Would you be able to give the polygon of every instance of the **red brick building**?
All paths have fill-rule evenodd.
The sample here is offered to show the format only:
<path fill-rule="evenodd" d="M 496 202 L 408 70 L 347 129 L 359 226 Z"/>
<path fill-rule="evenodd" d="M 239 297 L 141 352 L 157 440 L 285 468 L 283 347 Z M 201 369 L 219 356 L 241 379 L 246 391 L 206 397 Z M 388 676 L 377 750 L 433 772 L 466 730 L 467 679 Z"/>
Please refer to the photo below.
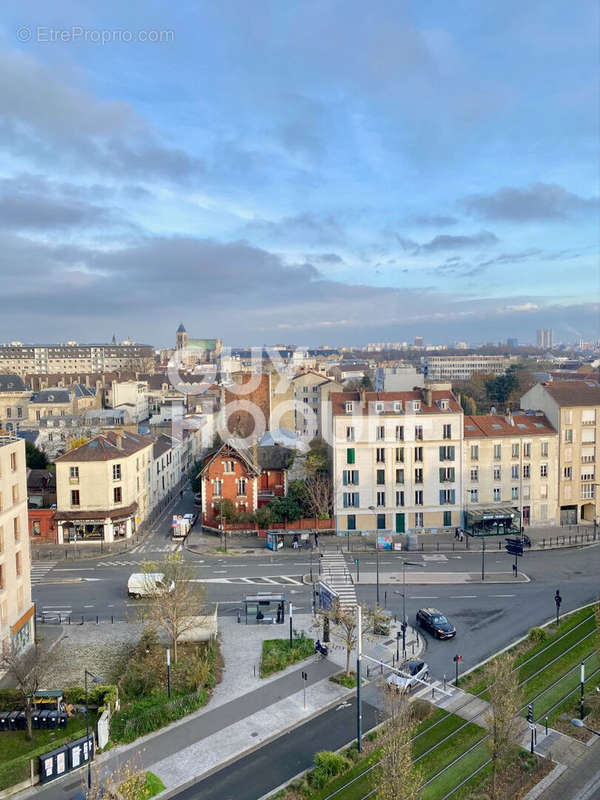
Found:
<path fill-rule="evenodd" d="M 203 522 L 210 523 L 216 521 L 221 500 L 230 500 L 239 512 L 252 512 L 276 497 L 283 497 L 287 492 L 287 470 L 293 459 L 293 451 L 279 446 L 259 446 L 250 451 L 235 447 L 231 444 L 223 444 L 220 448 L 206 457 L 201 471 L 202 485 L 202 508 Z"/>
<path fill-rule="evenodd" d="M 35 509 L 28 509 L 28 515 L 29 533 L 30 539 L 34 542 L 57 543 L 57 530 L 55 522 L 56 509 L 37 508 Z"/>

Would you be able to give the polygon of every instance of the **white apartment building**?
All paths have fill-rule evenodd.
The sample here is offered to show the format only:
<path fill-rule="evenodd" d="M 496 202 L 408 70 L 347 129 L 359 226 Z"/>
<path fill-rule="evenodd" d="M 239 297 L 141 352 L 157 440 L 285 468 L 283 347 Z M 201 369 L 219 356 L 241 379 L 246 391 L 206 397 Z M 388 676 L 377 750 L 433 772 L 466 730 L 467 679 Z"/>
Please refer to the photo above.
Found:
<path fill-rule="evenodd" d="M 15 650 L 23 650 L 34 643 L 34 608 L 31 597 L 30 568 L 25 450 L 25 441 L 9 436 L 0 435 L 0 647 L 11 647 Z"/>
<path fill-rule="evenodd" d="M 317 372 L 311 370 L 296 375 L 289 380 L 284 376 L 270 375 L 269 385 L 271 410 L 269 424 L 269 430 L 284 428 L 293 431 L 307 443 L 318 437 L 326 438 L 331 427 L 330 412 L 330 397 L 332 393 L 341 391 L 342 387 L 340 383 Z"/>
<path fill-rule="evenodd" d="M 31 392 L 18 374 L 0 374 L 0 431 L 13 432 L 18 430 L 23 421 L 28 419 Z"/>
<path fill-rule="evenodd" d="M 134 422 L 138 423 L 148 419 L 149 415 L 148 390 L 148 383 L 145 381 L 130 381 L 118 382 L 116 381 L 112 383 L 111 392 L 112 405 L 113 409 L 121 409 L 125 408 L 129 411 Z"/>
<path fill-rule="evenodd" d="M 462 408 L 450 390 L 436 391 L 421 389 L 413 392 L 341 392 L 331 394 L 333 430 L 334 507 L 338 534 L 348 531 L 379 531 L 383 533 L 401 533 L 461 526 L 463 418 Z"/>
<path fill-rule="evenodd" d="M 375 391 L 382 392 L 397 391 L 412 391 L 415 387 L 424 387 L 424 374 L 418 373 L 415 367 L 409 364 L 401 364 L 394 366 L 383 366 L 375 368 L 375 376 L 374 385 Z"/>
<path fill-rule="evenodd" d="M 119 344 L 114 342 L 110 344 L 81 344 L 74 342 L 44 345 L 26 345 L 20 342 L 12 342 L 8 344 L 0 344 L 0 373 L 14 372 L 22 376 L 29 374 L 98 373 L 122 370 L 145 373 L 154 371 L 154 348 L 148 345 L 123 342 Z"/>
<path fill-rule="evenodd" d="M 181 440 L 166 434 L 161 434 L 156 438 L 153 447 L 152 488 L 151 494 L 152 506 L 154 508 L 172 495 L 174 491 L 178 489 L 182 478 L 182 454 L 183 448 Z"/>
<path fill-rule="evenodd" d="M 517 529 L 521 526 L 556 525 L 558 517 L 558 435 L 543 413 L 508 413 L 504 415 L 492 415 L 464 416 L 464 446 L 463 471 L 465 527 L 502 532 L 507 526 Z"/>
<path fill-rule="evenodd" d="M 475 355 L 461 356 L 428 356 L 424 358 L 425 377 L 430 380 L 447 380 L 468 381 L 473 373 L 479 373 L 499 375 L 503 374 L 511 364 L 516 362 L 516 357 L 497 355 Z"/>

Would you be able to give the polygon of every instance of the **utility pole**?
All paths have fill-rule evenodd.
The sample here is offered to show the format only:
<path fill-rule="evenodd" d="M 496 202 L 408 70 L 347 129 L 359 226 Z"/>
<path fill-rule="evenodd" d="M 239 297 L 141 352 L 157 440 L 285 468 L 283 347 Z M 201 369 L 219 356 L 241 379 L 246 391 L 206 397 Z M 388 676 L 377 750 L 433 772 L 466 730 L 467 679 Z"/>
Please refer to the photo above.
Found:
<path fill-rule="evenodd" d="M 481 578 L 483 582 L 485 579 L 485 537 L 482 537 L 482 555 L 481 574 Z"/>
<path fill-rule="evenodd" d="M 290 650 L 293 646 L 293 606 L 291 601 L 289 607 L 289 632 Z"/>
<path fill-rule="evenodd" d="M 362 633 L 361 610 L 361 606 L 357 604 L 356 613 L 357 635 L 357 666 L 356 670 L 357 680 L 357 748 L 358 752 L 362 752 L 362 717 L 361 694 L 361 668 L 362 646 Z"/>
<path fill-rule="evenodd" d="M 531 738 L 530 751 L 532 755 L 534 752 L 534 736 L 535 732 L 534 711 L 534 705 L 532 701 L 528 705 L 527 719 L 531 733 Z"/>
<path fill-rule="evenodd" d="M 376 544 L 376 600 L 377 606 L 379 606 L 380 600 L 380 596 L 379 573 L 379 549 L 377 541 Z"/>
<path fill-rule="evenodd" d="M 581 690 L 580 699 L 580 719 L 583 720 L 585 715 L 584 710 L 584 702 L 585 680 L 585 663 L 581 661 L 580 678 L 580 692 Z"/>

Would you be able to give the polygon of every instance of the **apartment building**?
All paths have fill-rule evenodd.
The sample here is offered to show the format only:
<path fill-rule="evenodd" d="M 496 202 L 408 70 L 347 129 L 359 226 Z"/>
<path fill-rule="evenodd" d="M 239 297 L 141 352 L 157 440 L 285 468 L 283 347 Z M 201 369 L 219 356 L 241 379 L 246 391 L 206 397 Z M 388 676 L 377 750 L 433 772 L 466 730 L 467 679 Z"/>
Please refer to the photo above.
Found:
<path fill-rule="evenodd" d="M 100 435 L 56 459 L 57 504 L 56 519 L 58 542 L 93 539 L 111 542 L 118 537 L 129 537 L 149 514 L 152 506 L 151 494 L 154 439 L 129 432 L 111 432 Z"/>
<path fill-rule="evenodd" d="M 559 518 L 561 524 L 594 523 L 600 519 L 600 506 L 598 498 L 599 480 L 596 473 L 599 455 L 598 444 L 600 433 L 600 385 L 593 380 L 579 381 L 554 381 L 550 383 L 538 383 L 521 397 L 521 406 L 526 409 L 542 410 L 559 435 L 558 458 Z"/>
<path fill-rule="evenodd" d="M 182 478 L 182 441 L 163 432 L 156 439 L 153 446 L 152 489 L 151 495 L 152 501 L 152 507 L 155 507 L 173 495 L 179 488 Z"/>
<path fill-rule="evenodd" d="M 414 366 L 409 364 L 398 364 L 393 366 L 378 366 L 375 370 L 374 389 L 379 392 L 398 391 L 410 391 L 417 387 L 424 387 L 424 375 L 418 372 Z"/>
<path fill-rule="evenodd" d="M 289 380 L 284 376 L 271 374 L 270 378 L 271 394 L 271 402 L 270 429 L 285 428 L 294 432 L 308 443 L 314 438 L 326 436 L 326 431 L 330 430 L 329 399 L 331 394 L 342 390 L 341 383 L 327 377 L 320 373 L 311 370 L 297 374 Z"/>
<path fill-rule="evenodd" d="M 134 422 L 140 422 L 148 419 L 149 415 L 148 384 L 146 381 L 128 381 L 118 382 L 116 381 L 112 383 L 111 392 L 111 405 L 113 409 L 125 409 L 129 411 Z"/>
<path fill-rule="evenodd" d="M 75 342 L 41 345 L 26 345 L 20 342 L 13 342 L 9 344 L 0 344 L 0 373 L 14 373 L 23 376 L 29 373 L 47 374 L 52 373 L 101 373 L 109 371 L 153 372 L 155 363 L 153 346 L 128 342 L 105 344 L 80 344 Z"/>
<path fill-rule="evenodd" d="M 503 374 L 511 364 L 517 361 L 515 357 L 499 355 L 475 355 L 460 356 L 428 356 L 424 359 L 425 377 L 430 380 L 447 380 L 468 381 L 473 373 L 479 373 L 499 375 Z"/>
<path fill-rule="evenodd" d="M 25 442 L 12 436 L 0 436 L 0 647 L 11 647 L 17 650 L 23 650 L 34 643 L 34 608 L 31 598 L 29 538 L 28 531 Z"/>
<path fill-rule="evenodd" d="M 461 526 L 463 417 L 462 408 L 450 390 L 436 391 L 420 389 L 412 392 L 341 392 L 331 394 L 333 429 L 334 505 L 338 532 L 375 530 L 390 533 L 401 533 Z"/>
<path fill-rule="evenodd" d="M 20 424 L 28 418 L 31 393 L 19 375 L 10 373 L 8 374 L 0 374 L 0 429 L 10 433 L 19 429 Z"/>
<path fill-rule="evenodd" d="M 465 527 L 469 529 L 486 528 L 491 530 L 541 525 L 555 525 L 558 518 L 558 435 L 542 411 L 535 413 L 509 413 L 501 415 L 464 416 L 464 446 L 463 471 Z"/>

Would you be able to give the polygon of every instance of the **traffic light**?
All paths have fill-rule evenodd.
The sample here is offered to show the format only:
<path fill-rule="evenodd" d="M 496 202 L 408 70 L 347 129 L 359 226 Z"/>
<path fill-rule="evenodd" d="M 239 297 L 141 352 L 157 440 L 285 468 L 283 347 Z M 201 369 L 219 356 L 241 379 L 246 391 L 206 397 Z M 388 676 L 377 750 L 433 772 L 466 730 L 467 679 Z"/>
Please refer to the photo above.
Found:
<path fill-rule="evenodd" d="M 458 654 L 453 657 L 454 662 L 458 662 L 462 661 L 462 656 Z"/>
<path fill-rule="evenodd" d="M 507 536 L 506 540 L 505 548 L 508 553 L 512 555 L 523 556 L 523 543 L 521 539 L 517 538 L 508 538 Z"/>
<path fill-rule="evenodd" d="M 534 708 L 533 703 L 529 703 L 528 705 L 527 720 L 529 724 L 533 723 L 534 719 Z"/>
<path fill-rule="evenodd" d="M 401 624 L 401 629 L 403 633 L 405 633 L 407 628 L 407 624 L 404 620 Z"/>

